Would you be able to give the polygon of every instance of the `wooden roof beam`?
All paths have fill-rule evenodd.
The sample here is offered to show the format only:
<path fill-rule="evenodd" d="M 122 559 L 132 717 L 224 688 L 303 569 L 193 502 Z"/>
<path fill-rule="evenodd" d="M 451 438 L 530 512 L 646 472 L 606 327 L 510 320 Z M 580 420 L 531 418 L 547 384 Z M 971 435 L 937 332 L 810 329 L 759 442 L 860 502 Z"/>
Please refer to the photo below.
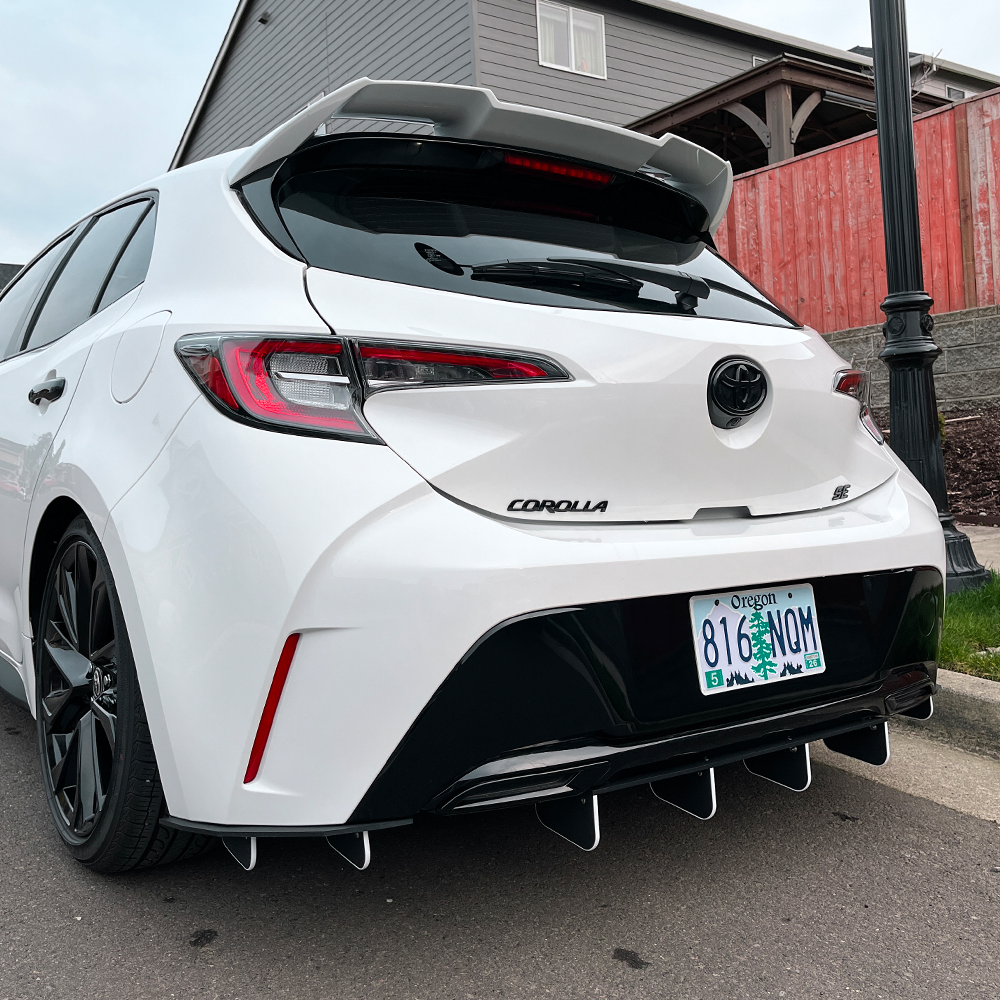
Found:
<path fill-rule="evenodd" d="M 811 114 L 822 101 L 824 94 L 822 90 L 815 90 L 802 103 L 792 119 L 790 137 L 792 145 L 796 143 L 803 127 Z"/>
<path fill-rule="evenodd" d="M 872 101 L 874 97 L 873 84 L 865 74 L 798 57 L 784 55 L 738 76 L 725 81 L 632 123 L 629 127 L 646 134 L 659 135 L 677 125 L 763 92 L 774 85 L 784 83 L 811 91 L 831 90 L 859 100 Z"/>
<path fill-rule="evenodd" d="M 770 149 L 772 140 L 770 131 L 765 122 L 748 107 L 740 102 L 734 102 L 723 106 L 722 110 L 729 112 L 744 121 L 756 134 L 766 148 Z"/>

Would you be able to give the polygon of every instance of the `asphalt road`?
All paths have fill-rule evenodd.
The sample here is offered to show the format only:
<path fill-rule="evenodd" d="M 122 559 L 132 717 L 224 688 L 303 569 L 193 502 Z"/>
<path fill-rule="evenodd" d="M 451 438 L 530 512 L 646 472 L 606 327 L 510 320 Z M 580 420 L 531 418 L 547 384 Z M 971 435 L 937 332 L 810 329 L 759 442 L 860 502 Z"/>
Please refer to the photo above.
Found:
<path fill-rule="evenodd" d="M 42 797 L 31 717 L 0 698 L 0 1000 L 28 998 L 336 998 L 618 998 L 967 998 L 1000 996 L 1000 828 L 991 823 L 823 764 L 815 764 L 813 787 L 797 796 L 733 766 L 720 773 L 717 818 L 704 824 L 659 802 L 644 788 L 602 798 L 602 845 L 586 855 L 542 829 L 528 809 L 450 820 L 428 819 L 412 827 L 372 835 L 373 865 L 364 874 L 350 870 L 322 841 L 263 841 L 257 870 L 247 875 L 221 850 L 193 863 L 111 878 L 92 875 L 62 851 Z"/>

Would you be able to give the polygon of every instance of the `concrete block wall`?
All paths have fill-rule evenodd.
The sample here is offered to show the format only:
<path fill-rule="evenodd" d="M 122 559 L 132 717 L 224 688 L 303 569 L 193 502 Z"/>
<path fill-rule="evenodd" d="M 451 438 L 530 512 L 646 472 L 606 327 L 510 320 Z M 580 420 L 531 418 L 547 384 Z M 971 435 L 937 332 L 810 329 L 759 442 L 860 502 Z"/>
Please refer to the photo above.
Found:
<path fill-rule="evenodd" d="M 938 405 L 942 411 L 1000 406 L 1000 306 L 987 306 L 935 315 L 934 339 L 943 352 L 934 365 L 935 383 Z M 883 328 L 879 325 L 845 330 L 823 335 L 825 340 L 848 362 L 872 373 L 873 406 L 880 408 L 888 406 L 888 370 L 878 356 L 884 345 Z"/>

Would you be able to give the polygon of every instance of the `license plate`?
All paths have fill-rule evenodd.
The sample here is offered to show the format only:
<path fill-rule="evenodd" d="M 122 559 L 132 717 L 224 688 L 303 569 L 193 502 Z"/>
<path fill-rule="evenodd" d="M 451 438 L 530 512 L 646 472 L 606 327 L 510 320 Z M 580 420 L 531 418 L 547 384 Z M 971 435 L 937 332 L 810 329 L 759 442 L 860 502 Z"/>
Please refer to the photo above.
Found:
<path fill-rule="evenodd" d="M 822 649 L 813 590 L 810 584 L 772 586 L 691 597 L 690 608 L 701 693 L 708 695 L 739 688 L 774 683 L 824 672 L 826 667 Z"/>

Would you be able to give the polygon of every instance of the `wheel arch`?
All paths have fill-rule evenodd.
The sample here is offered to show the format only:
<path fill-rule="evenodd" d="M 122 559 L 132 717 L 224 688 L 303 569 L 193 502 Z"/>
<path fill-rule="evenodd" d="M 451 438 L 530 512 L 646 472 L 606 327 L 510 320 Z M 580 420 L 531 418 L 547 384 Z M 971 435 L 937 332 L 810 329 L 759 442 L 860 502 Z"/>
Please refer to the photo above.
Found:
<path fill-rule="evenodd" d="M 100 539 L 110 566 L 124 617 L 161 776 L 165 781 L 168 801 L 173 808 L 184 801 L 164 718 L 161 700 L 130 567 L 113 520 L 99 507 L 90 511 L 72 495 L 61 493 L 49 498 L 32 534 L 31 549 L 24 581 L 27 588 L 27 610 L 32 636 L 37 635 L 42 596 L 49 566 L 64 532 L 78 516 L 86 517 Z M 23 680 L 30 709 L 34 715 L 35 684 L 33 647 Z"/>
<path fill-rule="evenodd" d="M 62 536 L 68 527 L 77 517 L 86 515 L 82 507 L 72 497 L 61 495 L 54 498 L 46 508 L 40 519 L 34 534 L 31 551 L 28 576 L 28 616 L 33 636 L 37 634 L 39 612 L 48 569 Z"/>

